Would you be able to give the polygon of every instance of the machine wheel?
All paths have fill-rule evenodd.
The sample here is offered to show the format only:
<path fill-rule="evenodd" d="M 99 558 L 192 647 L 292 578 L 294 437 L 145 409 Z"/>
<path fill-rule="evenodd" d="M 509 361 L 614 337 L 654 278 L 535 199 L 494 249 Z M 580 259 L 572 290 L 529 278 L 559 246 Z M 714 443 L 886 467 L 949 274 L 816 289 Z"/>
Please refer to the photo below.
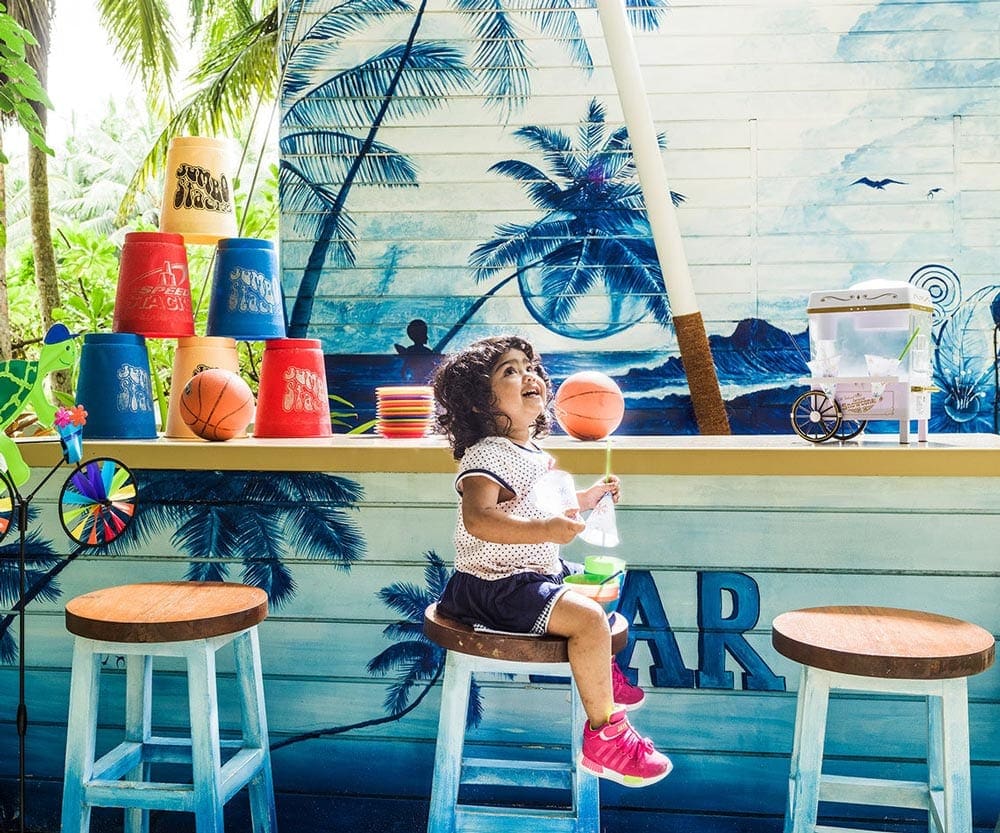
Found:
<path fill-rule="evenodd" d="M 834 401 L 819 390 L 811 390 L 797 398 L 792 407 L 791 418 L 793 428 L 800 437 L 814 443 L 820 443 L 834 436 L 841 425 L 841 411 Z"/>
<path fill-rule="evenodd" d="M 860 435 L 867 427 L 867 420 L 861 420 L 847 419 L 842 417 L 839 427 L 834 433 L 833 437 L 842 442 L 852 439 Z"/>

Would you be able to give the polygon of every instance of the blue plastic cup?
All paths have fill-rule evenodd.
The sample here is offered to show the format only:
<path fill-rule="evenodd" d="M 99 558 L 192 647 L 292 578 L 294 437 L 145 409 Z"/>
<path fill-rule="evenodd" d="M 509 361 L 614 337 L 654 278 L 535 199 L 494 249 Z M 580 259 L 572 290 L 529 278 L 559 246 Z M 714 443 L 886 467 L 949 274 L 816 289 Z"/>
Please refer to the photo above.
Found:
<path fill-rule="evenodd" d="M 139 439 L 156 438 L 157 434 L 148 356 L 144 336 L 130 333 L 94 333 L 85 335 L 81 352 L 80 369 L 76 393 L 76 403 L 84 406 L 87 412 L 87 419 L 83 429 L 83 439 Z"/>
<path fill-rule="evenodd" d="M 216 254 L 207 325 L 207 335 L 229 337 L 239 340 L 268 340 L 286 337 L 285 311 L 274 245 L 271 241 L 253 238 L 224 238 L 218 242 Z"/>

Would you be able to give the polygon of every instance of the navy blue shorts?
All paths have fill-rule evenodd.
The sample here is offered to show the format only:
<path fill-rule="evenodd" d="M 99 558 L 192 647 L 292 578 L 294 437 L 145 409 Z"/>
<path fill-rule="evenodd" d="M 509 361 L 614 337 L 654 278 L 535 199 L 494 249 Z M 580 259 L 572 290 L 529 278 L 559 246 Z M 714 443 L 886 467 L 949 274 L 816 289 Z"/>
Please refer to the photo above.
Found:
<path fill-rule="evenodd" d="M 450 579 L 438 603 L 439 612 L 474 627 L 518 633 L 545 634 L 553 605 L 567 588 L 562 582 L 566 575 L 583 572 L 582 564 L 560 560 L 563 570 L 554 576 L 528 571 L 498 580 L 485 580 L 463 572 L 455 572 Z"/>

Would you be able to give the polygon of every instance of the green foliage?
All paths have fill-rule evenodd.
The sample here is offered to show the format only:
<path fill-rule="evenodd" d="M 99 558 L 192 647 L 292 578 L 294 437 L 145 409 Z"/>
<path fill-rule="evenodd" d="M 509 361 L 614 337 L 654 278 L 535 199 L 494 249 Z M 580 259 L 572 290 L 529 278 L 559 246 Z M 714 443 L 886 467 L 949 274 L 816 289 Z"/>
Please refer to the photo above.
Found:
<path fill-rule="evenodd" d="M 51 212 L 58 279 L 62 305 L 53 315 L 73 332 L 111 332 L 121 248 L 126 231 L 156 230 L 158 221 L 159 187 L 149 187 L 133 204 L 133 212 L 121 222 L 116 215 L 136 160 L 154 132 L 149 122 L 121 116 L 113 105 L 97 124 L 76 131 L 50 165 Z M 34 274 L 34 258 L 29 238 L 27 188 L 23 179 L 12 177 L 10 207 L 10 239 L 8 278 L 11 322 L 15 345 L 35 345 L 41 337 Z M 252 181 L 250 176 L 240 177 L 235 183 L 237 202 L 245 210 L 243 236 L 277 239 L 277 164 L 263 164 L 249 196 L 240 183 Z M 205 333 L 211 287 L 214 247 L 191 245 L 187 251 L 196 333 Z M 156 396 L 164 420 L 176 342 L 171 339 L 147 339 L 147 346 Z M 240 345 L 241 374 L 256 388 L 262 343 L 249 343 Z M 257 163 L 252 147 L 246 165 L 252 172 Z"/>
<path fill-rule="evenodd" d="M 34 102 L 51 109 L 51 103 L 35 72 L 26 60 L 25 45 L 37 45 L 36 39 L 7 13 L 5 6 L 0 5 L 0 114 L 12 118 L 24 128 L 31 144 L 49 153 L 53 152 L 45 143 L 44 128 L 34 108 Z M 6 164 L 8 159 L 0 150 L 0 163 Z"/>
<path fill-rule="evenodd" d="M 77 228 L 59 231 L 54 243 L 60 279 L 60 290 L 63 308 L 54 312 L 55 319 L 65 322 L 72 331 L 96 332 L 109 329 L 113 314 L 115 291 L 115 279 L 118 263 L 118 247 L 103 235 Z"/>

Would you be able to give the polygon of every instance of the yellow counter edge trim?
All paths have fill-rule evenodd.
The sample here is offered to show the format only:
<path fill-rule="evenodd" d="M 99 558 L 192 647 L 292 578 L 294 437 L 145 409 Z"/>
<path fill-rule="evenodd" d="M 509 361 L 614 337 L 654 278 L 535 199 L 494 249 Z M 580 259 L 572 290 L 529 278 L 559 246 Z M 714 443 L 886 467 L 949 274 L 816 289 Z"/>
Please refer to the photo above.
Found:
<path fill-rule="evenodd" d="M 664 438 L 659 446 L 654 438 L 639 438 L 638 444 L 628 445 L 630 438 L 621 438 L 622 445 L 613 448 L 613 470 L 620 475 L 727 476 L 833 476 L 1000 477 L 1000 441 L 987 447 L 952 445 L 944 447 L 914 443 L 903 447 L 889 438 L 876 446 L 813 446 L 801 440 L 779 447 L 753 447 L 754 437 L 739 446 L 740 438 L 727 438 L 727 447 L 696 446 L 697 438 Z M 84 458 L 113 457 L 133 469 L 308 471 L 340 473 L 455 473 L 456 464 L 442 439 L 392 441 L 379 439 L 338 437 L 331 440 L 237 440 L 220 443 L 176 441 L 88 441 L 84 447 Z M 561 438 L 545 446 L 562 468 L 577 474 L 604 473 L 605 443 L 579 443 Z M 18 443 L 26 462 L 35 469 L 53 466 L 60 458 L 58 442 L 36 440 Z"/>

